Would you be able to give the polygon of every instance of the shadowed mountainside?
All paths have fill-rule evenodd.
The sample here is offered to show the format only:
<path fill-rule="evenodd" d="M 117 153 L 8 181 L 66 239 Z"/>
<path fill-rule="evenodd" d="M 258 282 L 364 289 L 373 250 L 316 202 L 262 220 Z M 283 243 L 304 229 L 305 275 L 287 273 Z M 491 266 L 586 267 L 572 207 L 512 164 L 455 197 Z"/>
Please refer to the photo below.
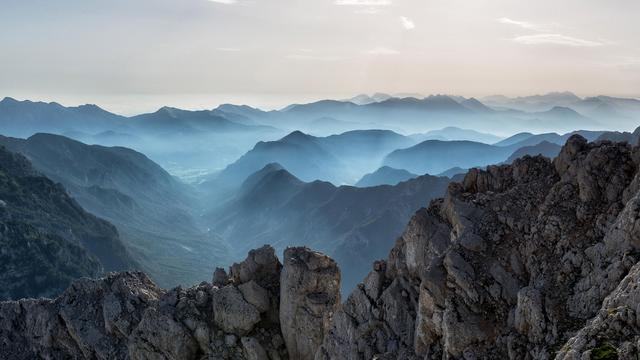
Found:
<path fill-rule="evenodd" d="M 367 187 L 383 185 L 395 185 L 399 183 L 420 176 L 401 169 L 395 169 L 387 166 L 383 166 L 372 173 L 366 174 L 354 185 L 360 187 Z"/>
<path fill-rule="evenodd" d="M 265 142 L 260 142 L 250 151 L 215 176 L 211 181 L 210 188 L 220 184 L 230 187 L 237 186 L 248 176 L 270 163 L 279 163 L 297 177 L 305 181 L 324 180 L 335 184 L 354 183 L 364 174 L 378 168 L 384 155 L 393 150 L 413 145 L 416 141 L 388 130 L 363 130 L 343 133 L 326 137 L 316 137 L 295 131 L 277 141 Z"/>
<path fill-rule="evenodd" d="M 26 297 L 54 296 L 67 287 L 74 279 L 84 276 L 96 277 L 104 271 L 126 270 L 137 267 L 122 243 L 114 226 L 86 212 L 69 196 L 61 185 L 56 184 L 33 169 L 30 163 L 22 155 L 11 153 L 0 145 L 0 299 L 10 299 Z"/>
<path fill-rule="evenodd" d="M 144 155 L 126 148 L 88 145 L 58 135 L 46 134 L 37 134 L 25 140 L 13 138 L 0 137 L 0 143 L 12 151 L 21 153 L 28 158 L 36 169 L 54 181 L 62 183 L 69 192 L 86 210 L 111 222 L 117 227 L 123 240 L 131 254 L 152 277 L 161 284 L 171 285 L 196 283 L 201 280 L 213 263 L 223 263 L 227 257 L 226 247 L 222 241 L 209 233 L 198 222 L 199 217 L 193 214 L 196 203 L 195 195 L 189 187 L 181 183 Z"/>

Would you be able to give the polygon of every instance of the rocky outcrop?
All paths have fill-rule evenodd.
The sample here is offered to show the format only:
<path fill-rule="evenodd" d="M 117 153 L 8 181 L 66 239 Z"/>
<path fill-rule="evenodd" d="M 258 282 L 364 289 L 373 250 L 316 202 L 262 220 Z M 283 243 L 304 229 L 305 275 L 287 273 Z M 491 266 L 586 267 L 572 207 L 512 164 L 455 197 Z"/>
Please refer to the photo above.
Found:
<path fill-rule="evenodd" d="M 284 253 L 284 268 L 281 274 L 280 283 L 280 320 L 285 343 L 292 359 L 306 360 L 313 359 L 317 350 L 330 326 L 333 315 L 340 303 L 340 272 L 335 261 L 325 255 L 311 251 L 306 248 L 288 248 Z"/>
<path fill-rule="evenodd" d="M 470 170 L 462 183 L 451 183 L 444 199 L 436 200 L 415 215 L 385 262 L 378 263 L 360 287 L 354 291 L 336 314 L 330 331 L 315 359 L 368 359 L 372 358 L 437 359 L 551 359 L 559 351 L 558 358 L 577 359 L 585 353 L 595 354 L 610 345 L 621 356 L 634 353 L 638 334 L 635 319 L 636 305 L 624 306 L 633 302 L 629 288 L 638 281 L 631 268 L 640 260 L 640 206 L 638 188 L 640 150 L 627 144 L 607 142 L 589 143 L 579 136 L 573 136 L 553 162 L 543 157 L 525 157 L 508 166 L 489 166 L 486 171 Z"/>
<path fill-rule="evenodd" d="M 288 249 L 284 269 L 270 246 L 251 251 L 245 261 L 233 265 L 228 273 L 216 268 L 214 279 L 217 285 L 206 283 L 187 289 L 177 288 L 167 291 L 158 287 L 143 273 L 112 273 L 100 280 L 83 279 L 76 281 L 59 297 L 52 300 L 47 299 L 0 302 L 0 359 L 31 359 L 36 358 L 59 359 L 156 359 L 160 360 L 219 359 L 275 360 L 304 358 L 297 355 L 288 355 L 287 346 L 292 338 L 296 339 L 296 347 L 291 347 L 294 354 L 306 354 L 307 358 L 312 358 L 329 325 L 331 312 L 339 305 L 340 276 L 335 262 L 328 257 L 305 248 Z M 282 335 L 280 318 L 288 324 L 294 324 L 299 332 L 295 334 L 288 332 L 286 342 Z M 286 287 L 281 291 L 280 278 Z M 284 299 L 280 307 L 281 293 Z"/>
<path fill-rule="evenodd" d="M 606 298 L 596 316 L 561 348 L 556 357 L 557 360 L 604 359 L 637 359 L 640 349 L 640 264 L 636 264 L 610 295 Z"/>
<path fill-rule="evenodd" d="M 167 291 L 159 288 L 143 273 L 113 273 L 100 280 L 81 279 L 75 282 L 58 299 L 24 300 L 0 303 L 0 359 L 65 358 L 92 359 L 286 359 L 287 355 L 277 318 L 270 311 L 277 313 L 280 264 L 271 247 L 265 247 L 251 252 L 247 260 L 233 266 L 230 279 L 221 287 L 206 283 L 187 289 L 177 288 Z M 234 269 L 243 269 L 242 276 L 247 282 L 234 282 L 239 279 Z M 268 274 L 266 268 L 277 272 Z M 262 267 L 255 267 L 256 259 Z"/>

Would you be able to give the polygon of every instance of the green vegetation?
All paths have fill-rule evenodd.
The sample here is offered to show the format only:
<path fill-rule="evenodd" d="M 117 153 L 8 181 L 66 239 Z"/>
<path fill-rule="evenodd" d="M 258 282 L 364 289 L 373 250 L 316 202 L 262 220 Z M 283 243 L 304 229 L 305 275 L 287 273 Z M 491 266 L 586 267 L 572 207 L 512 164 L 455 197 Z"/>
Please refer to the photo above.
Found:
<path fill-rule="evenodd" d="M 593 349 L 591 355 L 591 360 L 618 360 L 618 353 L 616 348 L 608 343 L 599 346 Z"/>

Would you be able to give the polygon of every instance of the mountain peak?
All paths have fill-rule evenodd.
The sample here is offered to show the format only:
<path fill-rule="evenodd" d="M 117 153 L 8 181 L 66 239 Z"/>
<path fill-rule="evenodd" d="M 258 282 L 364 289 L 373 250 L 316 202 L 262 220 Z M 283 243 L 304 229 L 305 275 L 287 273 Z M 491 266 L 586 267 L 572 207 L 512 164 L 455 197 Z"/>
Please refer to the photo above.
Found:
<path fill-rule="evenodd" d="M 11 97 L 4 97 L 0 102 L 0 104 L 11 104 L 18 103 L 21 102 Z"/>
<path fill-rule="evenodd" d="M 280 140 L 285 142 L 290 141 L 299 141 L 301 140 L 306 141 L 315 138 L 311 135 L 306 134 L 301 131 L 297 130 L 290 133 L 284 137 Z"/>

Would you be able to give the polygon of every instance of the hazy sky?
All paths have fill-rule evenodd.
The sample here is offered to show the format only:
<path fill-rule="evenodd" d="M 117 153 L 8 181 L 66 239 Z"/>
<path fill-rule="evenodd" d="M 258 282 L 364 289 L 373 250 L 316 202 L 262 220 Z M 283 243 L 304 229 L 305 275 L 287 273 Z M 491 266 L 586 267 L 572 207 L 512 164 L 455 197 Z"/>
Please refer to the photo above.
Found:
<path fill-rule="evenodd" d="M 68 104 L 94 102 L 123 113 L 149 110 L 162 104 L 189 107 L 212 107 L 220 102 L 231 101 L 273 106 L 325 97 L 341 98 L 364 92 L 396 92 L 443 93 L 477 96 L 496 94 L 519 95 L 569 89 L 580 95 L 603 94 L 640 97 L 640 0 L 548 0 L 526 1 L 496 0 L 91 0 L 0 0 L 0 96 L 61 101 Z"/>

